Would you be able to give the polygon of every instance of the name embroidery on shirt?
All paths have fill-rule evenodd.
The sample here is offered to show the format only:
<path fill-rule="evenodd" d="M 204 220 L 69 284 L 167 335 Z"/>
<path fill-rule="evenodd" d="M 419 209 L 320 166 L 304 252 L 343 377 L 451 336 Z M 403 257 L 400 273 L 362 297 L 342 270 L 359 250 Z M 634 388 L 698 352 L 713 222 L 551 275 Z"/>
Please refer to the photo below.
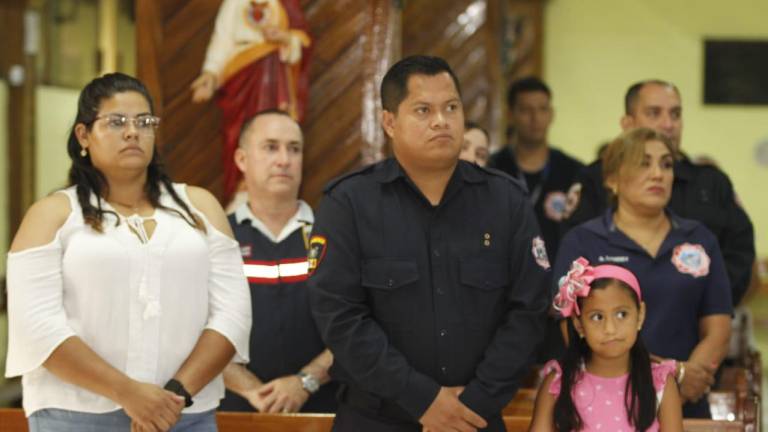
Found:
<path fill-rule="evenodd" d="M 626 263 L 630 260 L 628 256 L 604 256 L 602 255 L 598 257 L 598 261 L 602 263 L 603 262 L 622 263 Z"/>
<path fill-rule="evenodd" d="M 537 264 L 544 269 L 547 270 L 550 268 L 550 264 L 546 250 L 545 243 L 540 236 L 536 236 L 532 241 L 532 254 Z"/>
<path fill-rule="evenodd" d="M 672 256 L 671 261 L 680 273 L 689 274 L 696 278 L 708 275 L 711 260 L 702 245 L 698 244 L 684 243 L 675 247 Z"/>

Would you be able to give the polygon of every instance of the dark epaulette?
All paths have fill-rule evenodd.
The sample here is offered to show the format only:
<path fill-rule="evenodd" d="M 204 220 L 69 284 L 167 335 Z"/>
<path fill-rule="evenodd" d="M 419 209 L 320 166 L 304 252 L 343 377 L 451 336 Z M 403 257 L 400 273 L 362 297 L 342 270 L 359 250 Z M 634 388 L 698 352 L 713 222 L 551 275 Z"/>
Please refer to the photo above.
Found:
<path fill-rule="evenodd" d="M 323 193 L 328 193 L 339 184 L 345 180 L 349 178 L 353 177 L 372 171 L 376 164 L 377 163 L 373 163 L 347 173 L 333 179 L 327 183 L 323 189 Z"/>
<path fill-rule="evenodd" d="M 482 171 L 488 174 L 505 179 L 509 181 L 527 195 L 528 192 L 526 184 L 519 179 L 510 175 L 503 171 L 494 168 L 484 167 L 478 166 L 480 165 L 473 164 L 473 166 Z"/>

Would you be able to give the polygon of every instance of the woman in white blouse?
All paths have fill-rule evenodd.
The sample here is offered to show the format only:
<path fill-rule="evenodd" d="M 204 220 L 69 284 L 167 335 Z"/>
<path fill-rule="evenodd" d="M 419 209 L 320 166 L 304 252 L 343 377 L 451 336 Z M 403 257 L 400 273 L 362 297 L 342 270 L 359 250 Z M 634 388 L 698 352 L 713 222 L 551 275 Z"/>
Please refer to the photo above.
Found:
<path fill-rule="evenodd" d="M 41 199 L 29 209 L 15 237 L 8 258 L 9 347 L 6 376 L 23 375 L 23 404 L 32 432 L 54 430 L 216 431 L 214 410 L 225 391 L 220 373 L 234 356 L 240 362 L 247 362 L 251 314 L 249 292 L 238 247 L 217 199 L 203 189 L 172 183 L 163 170 L 154 144 L 159 119 L 153 115 L 152 99 L 144 85 L 134 78 L 116 72 L 91 81 L 80 94 L 77 117 L 68 141 L 70 187 Z"/>

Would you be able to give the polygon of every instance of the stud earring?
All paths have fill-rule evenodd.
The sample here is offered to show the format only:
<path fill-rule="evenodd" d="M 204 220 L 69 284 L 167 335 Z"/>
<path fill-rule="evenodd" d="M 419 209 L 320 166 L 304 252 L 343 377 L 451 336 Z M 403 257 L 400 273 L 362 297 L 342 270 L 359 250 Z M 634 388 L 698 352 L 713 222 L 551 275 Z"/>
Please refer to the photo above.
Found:
<path fill-rule="evenodd" d="M 85 158 L 88 154 L 87 150 L 85 149 L 87 148 L 82 148 L 80 152 L 81 157 Z"/>

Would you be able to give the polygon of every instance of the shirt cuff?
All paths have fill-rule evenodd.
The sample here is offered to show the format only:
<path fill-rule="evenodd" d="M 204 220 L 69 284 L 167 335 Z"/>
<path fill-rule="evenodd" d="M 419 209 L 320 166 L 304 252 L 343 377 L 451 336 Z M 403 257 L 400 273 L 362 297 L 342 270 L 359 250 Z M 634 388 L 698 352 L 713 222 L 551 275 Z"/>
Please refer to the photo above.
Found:
<path fill-rule="evenodd" d="M 418 421 L 436 398 L 440 390 L 440 385 L 427 376 L 412 369 L 405 386 L 400 396 L 396 398 L 396 402 L 411 415 L 414 419 Z"/>
<path fill-rule="evenodd" d="M 473 380 L 469 384 L 459 396 L 459 400 L 470 409 L 487 420 L 488 419 L 499 415 L 502 407 L 498 407 L 496 399 L 490 396 L 482 389 L 477 380 Z"/>

